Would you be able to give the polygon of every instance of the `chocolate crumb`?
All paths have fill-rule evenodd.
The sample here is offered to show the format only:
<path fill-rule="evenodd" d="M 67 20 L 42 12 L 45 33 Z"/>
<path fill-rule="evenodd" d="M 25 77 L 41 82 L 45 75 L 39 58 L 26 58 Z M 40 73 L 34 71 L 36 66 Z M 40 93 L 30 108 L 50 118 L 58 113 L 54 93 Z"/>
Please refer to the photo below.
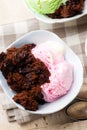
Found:
<path fill-rule="evenodd" d="M 14 101 L 22 105 L 25 109 L 35 111 L 38 109 L 39 104 L 44 104 L 45 102 L 43 98 L 43 96 L 41 92 L 41 85 L 49 82 L 49 79 L 50 73 L 48 69 L 43 62 L 39 59 L 38 58 L 36 59 L 32 53 L 31 52 L 31 51 L 36 45 L 33 43 L 29 44 L 25 44 L 19 48 L 14 47 L 7 49 L 7 51 L 6 53 L 2 52 L 0 55 L 0 69 L 2 72 L 7 81 L 8 84 L 12 90 L 16 92 L 16 94 L 13 98 Z"/>
<path fill-rule="evenodd" d="M 74 16 L 78 14 L 81 14 L 84 6 L 84 1 L 86 0 L 70 0 L 66 1 L 66 3 L 61 5 L 53 14 L 48 14 L 48 16 L 54 19 L 59 18 L 66 18 Z"/>

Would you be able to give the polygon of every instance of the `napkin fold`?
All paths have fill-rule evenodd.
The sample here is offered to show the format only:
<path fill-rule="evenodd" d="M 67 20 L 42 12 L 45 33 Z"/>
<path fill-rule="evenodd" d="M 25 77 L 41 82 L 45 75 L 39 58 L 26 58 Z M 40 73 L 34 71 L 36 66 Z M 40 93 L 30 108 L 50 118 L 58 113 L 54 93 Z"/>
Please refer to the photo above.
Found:
<path fill-rule="evenodd" d="M 42 117 L 42 115 L 40 115 L 30 114 L 30 113 L 19 109 L 7 96 L 8 95 L 5 95 L 4 93 L 0 96 L 2 101 L 2 106 L 5 111 L 6 111 L 7 117 L 9 122 L 12 122 L 17 121 L 17 123 L 22 124 L 33 121 L 37 119 Z M 4 103 L 3 101 L 4 99 Z"/>

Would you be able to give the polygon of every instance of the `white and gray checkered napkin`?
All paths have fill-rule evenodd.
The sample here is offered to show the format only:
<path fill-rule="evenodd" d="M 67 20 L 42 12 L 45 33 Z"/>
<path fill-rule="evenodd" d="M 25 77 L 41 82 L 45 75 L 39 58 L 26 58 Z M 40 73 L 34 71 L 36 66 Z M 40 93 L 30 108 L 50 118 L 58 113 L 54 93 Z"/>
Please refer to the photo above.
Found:
<path fill-rule="evenodd" d="M 29 20 L 16 23 L 14 23 L 6 25 L 0 26 L 0 52 L 2 51 L 10 44 L 18 38 L 23 35 L 33 30 L 44 29 L 55 33 L 67 43 L 71 48 L 79 57 L 83 65 L 84 71 L 84 82 L 86 82 L 87 84 L 87 57 L 85 55 L 84 44 L 85 46 L 85 40 L 87 37 L 87 16 L 82 17 L 82 18 L 71 22 L 58 24 L 46 24 L 39 21 L 33 18 L 34 19 L 29 19 Z M 2 98 L 5 99 L 3 103 L 3 107 L 6 111 L 8 116 L 8 120 L 11 121 L 15 121 L 15 120 L 19 123 L 23 123 L 31 121 L 38 118 L 42 117 L 43 116 L 38 116 L 30 114 L 26 112 L 20 110 L 9 100 L 7 98 L 5 94 L 3 94 Z M 21 116 L 18 116 L 19 115 Z"/>

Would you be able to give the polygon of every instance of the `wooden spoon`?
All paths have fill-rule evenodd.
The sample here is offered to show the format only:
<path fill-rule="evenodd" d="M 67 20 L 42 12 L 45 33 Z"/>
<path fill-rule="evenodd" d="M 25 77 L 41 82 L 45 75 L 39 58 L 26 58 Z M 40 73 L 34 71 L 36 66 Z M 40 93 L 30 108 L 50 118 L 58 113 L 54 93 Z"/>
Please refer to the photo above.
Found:
<path fill-rule="evenodd" d="M 78 120 L 87 119 L 87 102 L 85 101 L 80 101 L 76 102 L 67 107 L 66 112 L 66 113 L 71 119 Z"/>
<path fill-rule="evenodd" d="M 83 85 L 77 97 L 78 99 L 87 101 L 87 84 L 83 84 Z"/>

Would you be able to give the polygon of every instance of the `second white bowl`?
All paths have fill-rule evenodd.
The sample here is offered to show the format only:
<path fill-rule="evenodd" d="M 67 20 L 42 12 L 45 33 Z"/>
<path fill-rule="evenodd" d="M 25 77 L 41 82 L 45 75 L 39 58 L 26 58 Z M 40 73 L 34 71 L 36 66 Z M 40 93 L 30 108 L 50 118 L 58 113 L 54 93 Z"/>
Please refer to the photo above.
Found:
<path fill-rule="evenodd" d="M 45 15 L 43 15 L 35 11 L 30 7 L 28 7 L 25 1 L 26 0 L 23 0 L 23 1 L 25 5 L 28 10 L 29 11 L 39 20 L 43 22 L 51 24 L 54 23 L 61 23 L 71 21 L 79 18 L 87 14 L 87 0 L 85 0 L 83 12 L 82 13 L 72 17 L 68 18 L 62 18 L 58 19 L 60 18 L 56 19 L 53 19 Z"/>

